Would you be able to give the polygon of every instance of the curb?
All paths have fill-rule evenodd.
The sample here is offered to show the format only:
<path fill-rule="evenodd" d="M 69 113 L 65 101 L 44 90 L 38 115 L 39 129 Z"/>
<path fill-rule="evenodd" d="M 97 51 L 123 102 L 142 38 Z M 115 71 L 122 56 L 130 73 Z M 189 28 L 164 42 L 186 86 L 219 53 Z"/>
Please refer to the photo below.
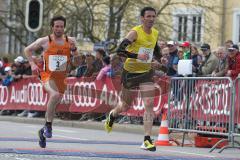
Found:
<path fill-rule="evenodd" d="M 54 119 L 53 125 L 60 126 L 70 127 L 87 129 L 102 130 L 104 130 L 104 123 L 102 122 L 85 121 L 69 120 Z M 45 123 L 45 119 L 43 118 L 29 118 L 25 117 L 9 116 L 0 116 L 0 121 L 5 121 L 19 123 L 38 124 L 44 125 L 43 124 Z M 112 131 L 119 132 L 123 132 L 139 134 L 143 134 L 143 125 L 125 124 L 119 124 L 115 123 L 114 126 L 114 130 Z M 159 127 L 157 126 L 153 126 L 152 133 L 153 136 L 157 136 L 158 135 Z"/>

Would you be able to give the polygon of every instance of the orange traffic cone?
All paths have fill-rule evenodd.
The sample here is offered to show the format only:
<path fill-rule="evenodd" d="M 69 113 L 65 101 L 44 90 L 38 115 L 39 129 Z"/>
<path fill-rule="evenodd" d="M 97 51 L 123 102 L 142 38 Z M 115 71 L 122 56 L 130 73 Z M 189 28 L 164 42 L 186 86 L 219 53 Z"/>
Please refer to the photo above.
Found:
<path fill-rule="evenodd" d="M 167 117 L 167 113 L 165 112 L 164 114 L 163 112 L 161 124 L 159 131 L 158 139 L 155 143 L 156 146 L 170 146 L 173 144 L 169 143 L 169 137 L 168 124 Z"/>

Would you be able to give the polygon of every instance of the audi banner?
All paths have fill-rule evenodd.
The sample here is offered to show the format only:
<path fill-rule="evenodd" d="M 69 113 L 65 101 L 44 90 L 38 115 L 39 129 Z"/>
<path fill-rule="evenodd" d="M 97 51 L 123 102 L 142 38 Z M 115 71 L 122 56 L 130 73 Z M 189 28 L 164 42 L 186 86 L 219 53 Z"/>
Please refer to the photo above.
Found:
<path fill-rule="evenodd" d="M 121 81 L 120 77 L 112 78 L 105 78 L 99 81 L 95 81 L 95 77 L 88 78 L 83 77 L 83 78 L 66 78 L 67 87 L 60 104 L 57 108 L 57 111 L 62 112 L 91 112 L 104 113 L 109 111 L 119 103 L 121 103 Z M 0 109 L 19 110 L 25 109 L 34 110 L 39 110 L 43 111 L 46 110 L 46 107 L 49 96 L 42 86 L 40 81 L 36 78 L 30 78 L 26 79 L 23 79 L 13 83 L 9 87 L 0 85 Z M 155 87 L 154 106 L 154 110 L 157 116 L 160 114 L 162 108 L 167 105 L 167 99 L 169 83 L 169 79 L 166 77 L 161 79 L 155 78 Z M 141 93 L 137 90 L 133 90 L 132 98 L 134 99 L 132 104 L 129 110 L 125 114 L 132 116 L 143 116 L 144 106 L 143 102 L 141 98 Z"/>

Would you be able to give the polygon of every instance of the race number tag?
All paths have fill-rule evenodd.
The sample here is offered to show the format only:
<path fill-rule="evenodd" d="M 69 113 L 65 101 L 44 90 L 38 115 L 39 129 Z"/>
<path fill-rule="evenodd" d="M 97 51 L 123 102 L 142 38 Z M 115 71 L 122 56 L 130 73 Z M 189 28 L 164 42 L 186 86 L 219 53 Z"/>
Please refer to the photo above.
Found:
<path fill-rule="evenodd" d="M 149 48 L 146 48 L 142 47 L 140 48 L 139 49 L 138 55 L 139 54 L 147 54 L 148 55 L 148 59 L 146 60 L 139 60 L 138 58 L 138 61 L 146 63 L 151 63 L 153 56 L 153 49 Z"/>
<path fill-rule="evenodd" d="M 67 63 L 67 56 L 59 55 L 50 55 L 49 58 L 49 66 L 48 66 L 50 71 L 66 71 Z"/>

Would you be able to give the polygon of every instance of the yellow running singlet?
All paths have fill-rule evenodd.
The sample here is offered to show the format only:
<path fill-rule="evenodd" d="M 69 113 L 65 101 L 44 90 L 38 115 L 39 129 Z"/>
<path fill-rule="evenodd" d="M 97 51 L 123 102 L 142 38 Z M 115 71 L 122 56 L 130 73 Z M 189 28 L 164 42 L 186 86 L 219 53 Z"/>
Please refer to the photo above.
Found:
<path fill-rule="evenodd" d="M 151 68 L 151 62 L 153 57 L 153 53 L 155 46 L 157 42 L 158 36 L 158 31 L 152 27 L 150 35 L 145 32 L 144 31 L 142 25 L 140 25 L 133 28 L 131 29 L 137 32 L 137 38 L 132 44 L 127 47 L 127 51 L 138 54 L 147 53 L 149 54 L 149 58 L 147 61 L 143 61 L 136 59 L 131 58 L 127 58 L 124 64 L 124 69 L 131 73 L 141 73 L 148 72 Z"/>

